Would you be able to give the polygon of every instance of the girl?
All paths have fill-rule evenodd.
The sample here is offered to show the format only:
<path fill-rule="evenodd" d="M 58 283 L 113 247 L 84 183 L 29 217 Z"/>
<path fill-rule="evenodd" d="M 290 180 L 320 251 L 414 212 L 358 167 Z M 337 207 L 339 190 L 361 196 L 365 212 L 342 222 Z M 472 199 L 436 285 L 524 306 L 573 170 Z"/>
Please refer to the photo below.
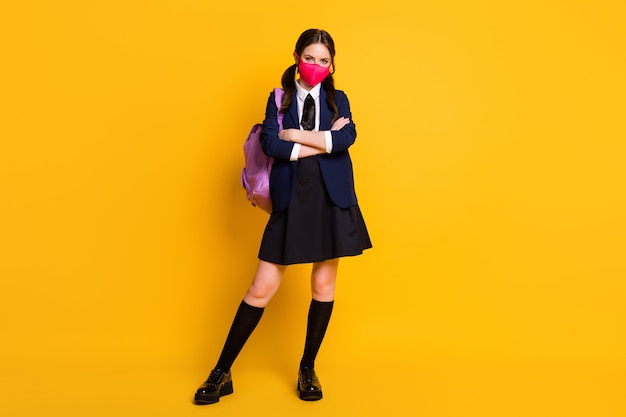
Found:
<path fill-rule="evenodd" d="M 331 316 L 339 258 L 357 255 L 372 245 L 358 205 L 354 187 L 352 167 L 348 149 L 355 142 L 356 134 L 347 97 L 341 90 L 335 90 L 333 78 L 335 49 L 333 39 L 325 30 L 309 29 L 302 33 L 297 42 L 293 55 L 295 63 L 284 72 L 282 79 L 284 94 L 280 109 L 276 106 L 273 92 L 269 96 L 261 137 L 263 152 L 275 159 L 270 178 L 270 192 L 273 208 L 260 245 L 258 267 L 253 280 L 238 309 L 217 364 L 195 395 L 195 404 L 210 404 L 233 392 L 231 366 L 260 319 L 265 307 L 278 289 L 287 264 L 312 263 L 311 287 L 312 293 L 304 351 L 299 367 L 297 388 L 301 400 L 314 401 L 322 398 L 321 386 L 314 369 L 314 362 L 326 331 Z M 279 131 L 276 112 L 284 113 L 283 130 Z"/>

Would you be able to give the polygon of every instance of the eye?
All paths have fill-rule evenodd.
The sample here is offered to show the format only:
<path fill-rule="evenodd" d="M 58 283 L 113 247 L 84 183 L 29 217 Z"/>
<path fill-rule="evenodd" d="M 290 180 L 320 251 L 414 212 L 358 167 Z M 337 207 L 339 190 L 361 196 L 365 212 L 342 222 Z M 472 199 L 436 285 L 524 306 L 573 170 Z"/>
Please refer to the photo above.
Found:
<path fill-rule="evenodd" d="M 320 64 L 324 66 L 327 66 L 329 64 L 329 60 L 327 59 L 322 59 L 321 61 L 320 59 Z"/>
<path fill-rule="evenodd" d="M 304 58 L 305 62 L 311 63 L 315 62 L 314 61 L 313 57 L 309 56 L 305 56 Z"/>

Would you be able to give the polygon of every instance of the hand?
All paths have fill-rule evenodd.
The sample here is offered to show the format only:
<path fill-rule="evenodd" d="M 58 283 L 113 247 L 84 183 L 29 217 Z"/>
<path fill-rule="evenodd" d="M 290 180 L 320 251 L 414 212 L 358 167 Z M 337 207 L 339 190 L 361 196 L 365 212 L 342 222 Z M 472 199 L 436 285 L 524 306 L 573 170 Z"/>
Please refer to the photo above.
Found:
<path fill-rule="evenodd" d="M 285 129 L 280 131 L 279 132 L 278 137 L 282 140 L 284 140 L 290 142 L 294 142 L 295 140 L 295 132 L 299 131 L 297 130 L 299 129 Z"/>
<path fill-rule="evenodd" d="M 333 124 L 330 130 L 333 131 L 337 131 L 341 129 L 346 125 L 350 123 L 350 119 L 343 117 L 339 118 L 333 123 Z"/>

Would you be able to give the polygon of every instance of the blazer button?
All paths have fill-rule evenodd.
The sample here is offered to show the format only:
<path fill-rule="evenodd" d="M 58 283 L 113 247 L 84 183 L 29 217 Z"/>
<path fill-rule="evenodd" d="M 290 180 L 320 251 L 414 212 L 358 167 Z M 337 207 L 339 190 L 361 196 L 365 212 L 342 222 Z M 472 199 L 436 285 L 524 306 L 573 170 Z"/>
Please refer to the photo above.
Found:
<path fill-rule="evenodd" d="M 304 180 L 300 180 L 299 183 L 301 186 L 305 185 L 306 183 L 306 181 Z"/>

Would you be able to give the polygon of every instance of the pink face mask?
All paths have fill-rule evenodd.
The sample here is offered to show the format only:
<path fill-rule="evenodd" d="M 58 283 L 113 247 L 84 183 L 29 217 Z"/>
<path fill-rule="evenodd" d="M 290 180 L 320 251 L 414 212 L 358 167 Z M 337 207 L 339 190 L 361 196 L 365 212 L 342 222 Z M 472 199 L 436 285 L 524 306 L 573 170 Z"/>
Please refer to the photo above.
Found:
<path fill-rule="evenodd" d="M 312 87 L 314 87 L 321 82 L 329 75 L 330 71 L 330 66 L 326 67 L 323 67 L 317 64 L 313 64 L 304 62 L 305 61 L 300 60 L 299 65 L 299 70 L 302 80 Z"/>

